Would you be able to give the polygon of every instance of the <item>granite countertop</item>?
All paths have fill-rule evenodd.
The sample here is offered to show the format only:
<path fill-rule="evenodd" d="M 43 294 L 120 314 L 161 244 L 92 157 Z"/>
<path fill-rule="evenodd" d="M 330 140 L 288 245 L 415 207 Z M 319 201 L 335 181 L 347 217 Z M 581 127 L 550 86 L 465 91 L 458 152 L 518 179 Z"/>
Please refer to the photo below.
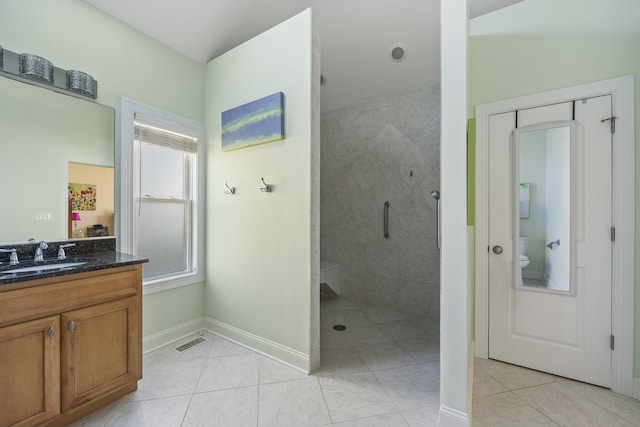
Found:
<path fill-rule="evenodd" d="M 3 250 L 16 248 L 20 262 L 16 265 L 9 265 L 9 254 L 3 253 L 0 259 L 0 286 L 13 283 L 87 272 L 144 263 L 148 262 L 147 258 L 137 256 L 115 251 L 115 239 L 101 241 L 96 247 L 96 242 L 75 241 L 49 242 L 49 248 L 43 251 L 44 261 L 37 262 L 32 260 L 35 244 L 31 243 L 24 245 L 14 245 L 10 247 L 2 246 Z M 62 260 L 57 260 L 57 252 L 60 244 L 66 244 L 76 242 L 76 246 L 66 248 L 66 258 Z M 29 271 L 16 272 L 10 270 L 26 269 Z M 53 267 L 64 263 L 68 266 L 61 265 L 60 268 Z M 82 263 L 78 265 L 69 265 L 67 264 Z"/>

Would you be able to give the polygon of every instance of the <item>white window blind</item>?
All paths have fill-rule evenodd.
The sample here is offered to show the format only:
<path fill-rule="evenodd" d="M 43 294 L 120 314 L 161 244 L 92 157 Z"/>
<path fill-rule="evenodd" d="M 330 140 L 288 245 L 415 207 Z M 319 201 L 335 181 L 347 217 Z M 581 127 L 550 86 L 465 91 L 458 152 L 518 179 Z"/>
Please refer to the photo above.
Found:
<path fill-rule="evenodd" d="M 149 125 L 144 124 L 137 121 L 134 124 L 134 138 L 139 141 L 171 149 L 193 153 L 197 152 L 197 139 L 188 135 L 184 135 Z"/>

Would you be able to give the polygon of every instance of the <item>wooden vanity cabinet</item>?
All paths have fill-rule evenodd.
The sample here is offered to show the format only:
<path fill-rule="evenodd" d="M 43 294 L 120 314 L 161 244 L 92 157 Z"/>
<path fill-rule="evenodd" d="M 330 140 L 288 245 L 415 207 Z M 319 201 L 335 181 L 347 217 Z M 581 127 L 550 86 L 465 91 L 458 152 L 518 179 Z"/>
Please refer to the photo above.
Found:
<path fill-rule="evenodd" d="M 137 389 L 137 382 L 142 375 L 141 300 L 141 265 L 135 265 L 34 281 L 31 285 L 0 293 L 0 426 L 63 426 Z"/>

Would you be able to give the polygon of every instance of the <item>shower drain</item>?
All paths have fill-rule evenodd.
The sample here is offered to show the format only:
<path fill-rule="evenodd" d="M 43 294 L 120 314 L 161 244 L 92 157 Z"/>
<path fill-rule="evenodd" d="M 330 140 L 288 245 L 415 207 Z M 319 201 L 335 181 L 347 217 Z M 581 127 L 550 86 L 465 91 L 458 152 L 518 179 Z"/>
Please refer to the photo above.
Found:
<path fill-rule="evenodd" d="M 339 324 L 337 324 L 333 326 L 333 329 L 337 331 L 342 331 L 346 330 L 346 326 Z"/>

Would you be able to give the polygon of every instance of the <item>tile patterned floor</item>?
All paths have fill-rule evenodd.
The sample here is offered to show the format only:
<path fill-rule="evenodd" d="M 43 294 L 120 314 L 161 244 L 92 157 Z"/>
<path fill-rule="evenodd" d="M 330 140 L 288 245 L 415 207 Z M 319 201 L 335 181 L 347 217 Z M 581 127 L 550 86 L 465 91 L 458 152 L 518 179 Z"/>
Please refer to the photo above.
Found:
<path fill-rule="evenodd" d="M 398 312 L 354 303 L 341 299 L 323 299 L 321 306 L 321 370 L 308 376 L 220 337 L 205 332 L 206 341 L 180 354 L 172 349 L 194 338 L 190 337 L 144 356 L 144 377 L 137 391 L 78 421 L 72 426 L 214 426 L 235 427 L 248 426 L 273 427 L 296 426 L 376 427 L 437 426 L 439 403 L 439 322 L 425 318 L 409 318 Z M 346 325 L 348 329 L 339 333 L 331 328 L 336 324 Z"/>
<path fill-rule="evenodd" d="M 354 303 L 341 299 L 323 299 L 321 307 L 321 325 L 322 365 L 319 371 L 309 376 L 217 336 L 205 333 L 207 341 L 179 355 L 173 348 L 194 338 L 188 338 L 144 356 L 144 376 L 137 391 L 74 423 L 73 427 L 86 426 L 218 426 L 231 427 L 254 426 L 296 426 L 377 427 L 437 426 L 439 403 L 439 322 L 424 318 L 408 318 L 398 312 Z M 473 427 L 563 426 L 640 426 L 640 402 L 601 388 L 491 360 L 475 359 L 472 422 Z M 341 333 L 331 329 L 334 324 L 344 324 L 348 328 Z"/>
<path fill-rule="evenodd" d="M 581 427 L 594 426 L 612 427 L 617 426 L 640 426 L 640 402 L 635 399 L 617 394 L 602 388 L 491 360 L 474 359 L 474 380 L 472 422 L 473 427 L 496 427 L 545 426 Z"/>

